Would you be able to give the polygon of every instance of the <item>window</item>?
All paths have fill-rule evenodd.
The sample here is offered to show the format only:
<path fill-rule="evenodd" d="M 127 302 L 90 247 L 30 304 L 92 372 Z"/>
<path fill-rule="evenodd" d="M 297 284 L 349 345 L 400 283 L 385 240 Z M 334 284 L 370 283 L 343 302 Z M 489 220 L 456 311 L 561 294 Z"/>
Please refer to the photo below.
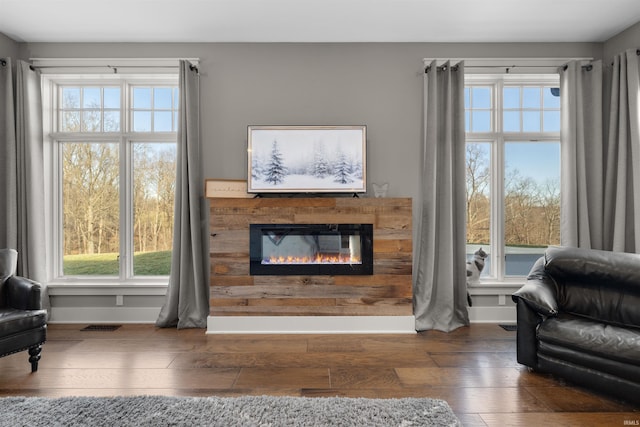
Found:
<path fill-rule="evenodd" d="M 467 233 L 467 258 L 471 258 L 474 252 L 480 248 L 489 254 L 481 278 L 499 281 L 528 274 L 531 267 L 547 246 L 560 243 L 560 104 L 557 74 L 532 77 L 524 75 L 489 76 L 485 75 L 467 75 L 465 91 Z"/>
<path fill-rule="evenodd" d="M 78 278 L 123 282 L 170 274 L 176 165 L 176 138 L 178 107 L 178 91 L 175 79 L 157 79 L 118 75 L 111 78 L 105 77 L 92 81 L 90 77 L 51 77 L 46 80 L 50 86 L 52 167 L 54 219 L 52 228 L 54 237 L 53 278 L 59 280 Z"/>

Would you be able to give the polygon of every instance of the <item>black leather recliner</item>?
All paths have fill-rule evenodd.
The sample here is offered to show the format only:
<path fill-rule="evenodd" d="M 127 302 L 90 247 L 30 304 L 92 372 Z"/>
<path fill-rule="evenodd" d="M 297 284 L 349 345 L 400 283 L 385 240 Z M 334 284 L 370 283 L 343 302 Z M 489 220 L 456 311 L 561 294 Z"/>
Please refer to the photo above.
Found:
<path fill-rule="evenodd" d="M 47 311 L 42 309 L 41 296 L 41 285 L 29 279 L 15 275 L 18 255 L 16 251 L 11 249 L 0 249 L 0 357 L 26 350 L 30 353 L 31 372 L 37 371 L 42 345 L 46 341 L 47 321 Z"/>
<path fill-rule="evenodd" d="M 550 373 L 591 389 L 616 396 L 631 402 L 640 403 L 640 255 L 563 247 L 551 247 L 546 250 L 545 255 L 538 260 L 530 271 L 526 284 L 511 297 L 517 305 L 517 361 L 539 372 Z"/>

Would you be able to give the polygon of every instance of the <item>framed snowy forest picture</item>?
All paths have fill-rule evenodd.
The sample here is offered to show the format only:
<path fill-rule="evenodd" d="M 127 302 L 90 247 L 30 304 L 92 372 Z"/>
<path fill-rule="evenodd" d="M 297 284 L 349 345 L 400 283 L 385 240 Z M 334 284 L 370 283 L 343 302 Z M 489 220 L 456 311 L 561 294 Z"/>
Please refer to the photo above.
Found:
<path fill-rule="evenodd" d="M 366 126 L 248 126 L 248 193 L 361 193 L 366 192 Z"/>

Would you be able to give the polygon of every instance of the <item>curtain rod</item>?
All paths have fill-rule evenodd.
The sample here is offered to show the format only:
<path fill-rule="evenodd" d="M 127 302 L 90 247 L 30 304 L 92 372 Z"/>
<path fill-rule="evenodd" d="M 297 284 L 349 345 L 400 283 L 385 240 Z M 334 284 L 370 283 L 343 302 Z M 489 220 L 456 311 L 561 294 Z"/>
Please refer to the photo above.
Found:
<path fill-rule="evenodd" d="M 33 71 L 38 69 L 55 68 L 108 68 L 113 70 L 114 74 L 117 74 L 119 68 L 154 68 L 175 69 L 179 68 L 178 66 L 154 65 L 120 65 L 116 66 L 110 65 L 51 65 L 32 65 L 32 64 L 28 67 Z M 197 66 L 193 64 L 189 65 L 190 70 L 199 73 L 199 70 Z M 6 66 L 7 62 L 4 58 L 0 58 L 0 66 Z"/>
<path fill-rule="evenodd" d="M 110 69 L 117 68 L 178 68 L 178 65 L 114 65 L 106 64 L 104 65 L 31 65 L 35 68 L 41 69 L 52 68 L 112 68 Z"/>
<path fill-rule="evenodd" d="M 591 64 L 581 65 L 582 70 L 587 71 L 592 71 L 593 67 L 593 65 Z M 563 71 L 566 71 L 568 67 L 568 64 L 565 64 L 562 68 Z"/>
<path fill-rule="evenodd" d="M 537 58 L 533 57 L 525 58 L 476 58 L 423 58 L 423 63 L 425 66 L 425 73 L 430 65 L 434 61 L 439 65 L 446 62 L 455 63 L 464 61 L 465 69 L 496 69 L 503 70 L 507 74 L 514 69 L 545 69 L 561 67 L 572 61 L 592 61 L 593 57 L 557 57 Z"/>
<path fill-rule="evenodd" d="M 30 69 L 34 71 L 37 69 L 56 68 L 108 68 L 113 70 L 114 74 L 117 73 L 118 68 L 169 68 L 171 69 L 178 68 L 178 66 L 156 65 L 110 65 L 105 65 L 37 65 L 30 65 Z M 194 71 L 199 72 L 198 68 L 195 64 L 190 64 L 190 70 Z M 7 62 L 5 58 L 0 58 L 0 66 L 6 66 Z"/>
<path fill-rule="evenodd" d="M 479 57 L 470 57 L 468 58 L 423 58 L 423 62 L 442 61 L 459 62 L 464 61 L 470 63 L 476 63 L 478 67 L 483 66 L 482 63 L 489 63 L 484 66 L 501 66 L 507 64 L 516 63 L 516 65 L 523 66 L 527 63 L 532 63 L 531 66 L 545 66 L 539 63 L 546 62 L 548 67 L 550 62 L 561 63 L 576 60 L 593 60 L 593 57 L 517 57 L 513 58 L 505 57 L 489 57 L 485 58 Z"/>
<path fill-rule="evenodd" d="M 178 61 L 183 60 L 190 62 L 190 69 L 197 72 L 199 63 L 199 58 L 32 58 L 28 60 L 32 62 L 31 69 L 41 69 L 107 69 L 112 70 L 115 75 L 119 69 L 174 69 L 178 68 Z"/>
<path fill-rule="evenodd" d="M 553 65 L 470 65 L 465 67 L 465 69 L 499 69 L 504 70 L 506 74 L 509 74 L 512 69 L 519 68 L 524 68 L 528 69 L 533 68 L 550 68 L 555 66 Z M 425 73 L 427 73 L 431 66 L 427 65 L 425 68 Z M 457 64 L 451 66 L 455 71 L 457 68 Z M 589 67 L 590 68 L 593 66 L 589 65 L 583 65 L 583 68 Z M 561 66 L 564 69 L 568 68 L 566 64 Z M 441 67 L 445 64 L 437 66 Z"/>
<path fill-rule="evenodd" d="M 147 68 L 154 69 L 152 68 L 171 69 L 178 69 L 180 66 L 154 65 L 48 65 L 30 65 L 30 69 L 34 71 L 38 69 L 73 68 L 107 68 L 113 70 L 114 75 L 118 73 L 118 69 L 128 68 L 139 69 L 143 68 Z M 190 64 L 189 68 L 193 71 L 200 72 L 197 66 L 193 64 Z M 3 61 L 2 65 L 5 65 L 4 60 Z"/>

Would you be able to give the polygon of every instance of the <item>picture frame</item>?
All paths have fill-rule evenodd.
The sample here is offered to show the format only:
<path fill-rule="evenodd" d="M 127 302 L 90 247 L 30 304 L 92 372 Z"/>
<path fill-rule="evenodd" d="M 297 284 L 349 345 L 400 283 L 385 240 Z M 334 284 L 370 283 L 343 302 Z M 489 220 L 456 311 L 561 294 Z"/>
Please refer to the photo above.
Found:
<path fill-rule="evenodd" d="M 367 138 L 365 125 L 341 126 L 259 126 L 249 125 L 248 130 L 248 172 L 247 180 L 249 193 L 366 193 L 366 150 Z"/>
<path fill-rule="evenodd" d="M 205 198 L 249 198 L 254 197 L 254 195 L 247 193 L 247 180 L 217 179 L 205 179 Z"/>

